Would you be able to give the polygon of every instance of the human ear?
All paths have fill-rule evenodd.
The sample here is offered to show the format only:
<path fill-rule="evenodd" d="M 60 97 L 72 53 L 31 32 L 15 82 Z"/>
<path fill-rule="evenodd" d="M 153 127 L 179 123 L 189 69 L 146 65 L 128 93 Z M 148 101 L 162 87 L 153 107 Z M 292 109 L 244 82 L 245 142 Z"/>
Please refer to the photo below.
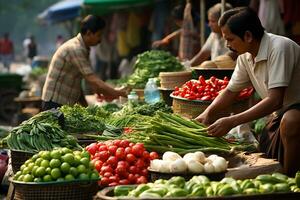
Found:
<path fill-rule="evenodd" d="M 248 43 L 251 43 L 253 40 L 253 36 L 251 32 L 250 31 L 246 31 L 244 34 L 244 41 Z"/>

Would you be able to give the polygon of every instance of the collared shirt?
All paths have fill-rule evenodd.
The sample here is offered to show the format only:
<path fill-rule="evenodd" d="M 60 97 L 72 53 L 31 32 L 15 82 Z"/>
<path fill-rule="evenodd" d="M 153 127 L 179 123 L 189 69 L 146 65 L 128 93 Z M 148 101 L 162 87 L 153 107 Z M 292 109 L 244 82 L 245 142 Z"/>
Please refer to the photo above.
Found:
<path fill-rule="evenodd" d="M 222 35 L 212 32 L 211 32 L 205 43 L 202 48 L 202 50 L 207 50 L 211 52 L 211 60 L 213 60 L 218 56 L 223 55 L 230 51 L 226 46 L 225 41 L 225 40 L 222 36 Z"/>
<path fill-rule="evenodd" d="M 71 105 L 77 103 L 79 99 L 82 94 L 81 85 L 81 81 L 83 76 L 93 74 L 89 58 L 89 48 L 86 47 L 82 38 L 80 32 L 77 36 L 64 43 L 55 53 L 51 61 L 45 84 L 44 85 L 42 97 L 42 101 L 52 101 L 59 104 L 67 104 Z"/>
<path fill-rule="evenodd" d="M 284 107 L 297 103 L 300 103 L 300 46 L 293 41 L 285 37 L 272 34 L 265 32 L 262 38 L 257 56 L 253 60 L 250 53 L 243 54 L 238 57 L 235 69 L 228 86 L 228 89 L 234 92 L 237 92 L 246 87 L 252 84 L 255 89 L 262 99 L 268 96 L 268 89 L 280 87 L 286 87 L 283 103 Z"/>

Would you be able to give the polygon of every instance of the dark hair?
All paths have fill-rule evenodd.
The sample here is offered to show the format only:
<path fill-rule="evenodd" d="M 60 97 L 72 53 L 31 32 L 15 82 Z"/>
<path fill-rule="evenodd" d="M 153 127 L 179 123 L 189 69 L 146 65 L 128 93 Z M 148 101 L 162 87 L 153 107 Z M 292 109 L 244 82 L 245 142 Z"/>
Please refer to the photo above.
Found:
<path fill-rule="evenodd" d="M 101 17 L 93 15 L 88 15 L 81 21 L 80 28 L 81 28 L 80 30 L 81 34 L 84 34 L 89 30 L 94 33 L 100 30 L 104 29 L 105 25 L 105 22 Z"/>
<path fill-rule="evenodd" d="M 172 18 L 174 18 L 176 20 L 183 20 L 184 18 L 184 12 L 185 6 L 181 5 L 178 5 L 172 9 L 171 14 Z M 196 13 L 194 9 L 192 7 L 191 13 L 193 20 L 194 25 L 197 25 L 200 20 L 200 16 Z"/>
<path fill-rule="evenodd" d="M 238 7 L 240 8 L 235 8 L 227 11 L 222 15 L 218 22 L 220 27 L 227 25 L 231 32 L 236 35 L 243 39 L 246 31 L 250 31 L 253 35 L 253 37 L 257 39 L 261 39 L 264 33 L 264 29 L 255 11 L 248 7 Z"/>

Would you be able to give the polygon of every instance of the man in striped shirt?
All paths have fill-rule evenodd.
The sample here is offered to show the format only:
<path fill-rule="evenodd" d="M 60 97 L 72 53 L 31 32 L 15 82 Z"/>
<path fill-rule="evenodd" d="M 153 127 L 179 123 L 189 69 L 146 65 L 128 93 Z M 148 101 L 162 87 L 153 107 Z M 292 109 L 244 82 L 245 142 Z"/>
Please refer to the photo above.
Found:
<path fill-rule="evenodd" d="M 125 91 L 115 89 L 97 77 L 93 72 L 89 58 L 89 51 L 91 46 L 95 46 L 101 42 L 101 38 L 102 32 L 105 26 L 105 22 L 98 16 L 89 15 L 82 20 L 80 33 L 75 37 L 69 40 L 59 47 L 52 58 L 43 91 L 42 96 L 42 109 L 46 110 L 59 107 L 62 105 L 72 105 L 79 102 L 83 94 L 81 87 L 81 80 L 85 79 L 95 93 L 109 100 L 126 95 Z"/>

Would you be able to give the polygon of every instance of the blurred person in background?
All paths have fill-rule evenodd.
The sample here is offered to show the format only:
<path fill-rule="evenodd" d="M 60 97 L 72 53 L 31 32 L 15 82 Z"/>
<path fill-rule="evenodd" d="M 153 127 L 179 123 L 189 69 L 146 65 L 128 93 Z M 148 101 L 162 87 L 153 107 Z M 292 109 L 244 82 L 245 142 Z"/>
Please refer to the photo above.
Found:
<path fill-rule="evenodd" d="M 50 64 L 45 84 L 44 85 L 42 96 L 42 109 L 46 110 L 59 107 L 63 105 L 73 105 L 77 103 L 84 105 L 87 105 L 83 95 L 81 84 L 83 78 L 97 95 L 98 99 L 112 100 L 121 96 L 126 96 L 126 92 L 122 90 L 116 89 L 107 84 L 96 75 L 93 71 L 89 57 L 90 47 L 97 45 L 101 42 L 102 33 L 105 26 L 105 23 L 103 19 L 97 16 L 92 15 L 88 15 L 81 21 L 80 28 L 80 33 L 60 46 L 53 56 Z"/>
<path fill-rule="evenodd" d="M 14 58 L 14 46 L 12 41 L 9 37 L 9 33 L 4 33 L 3 38 L 0 39 L 0 59 L 3 64 L 4 67 L 3 71 L 5 72 L 9 72 L 10 68 L 10 66 Z"/>

